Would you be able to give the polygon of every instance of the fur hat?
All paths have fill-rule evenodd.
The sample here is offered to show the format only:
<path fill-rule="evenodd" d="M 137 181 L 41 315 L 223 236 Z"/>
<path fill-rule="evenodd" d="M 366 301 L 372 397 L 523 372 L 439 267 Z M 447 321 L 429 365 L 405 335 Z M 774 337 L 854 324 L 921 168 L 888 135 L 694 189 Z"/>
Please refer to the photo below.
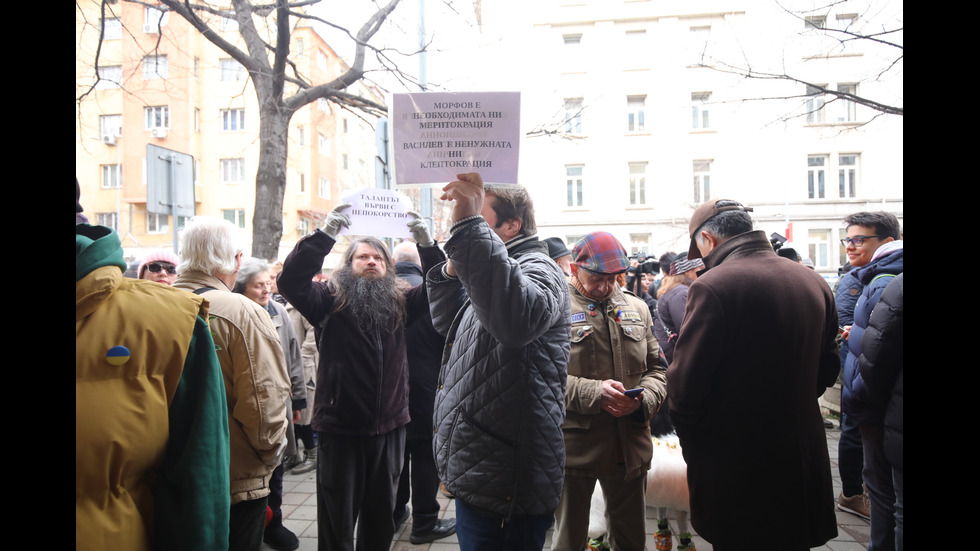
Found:
<path fill-rule="evenodd" d="M 174 265 L 176 267 L 179 263 L 178 257 L 172 252 L 165 250 L 158 250 L 160 251 L 155 251 L 146 256 L 140 264 L 137 270 L 137 278 L 141 279 L 148 264 L 156 261 L 167 262 Z"/>

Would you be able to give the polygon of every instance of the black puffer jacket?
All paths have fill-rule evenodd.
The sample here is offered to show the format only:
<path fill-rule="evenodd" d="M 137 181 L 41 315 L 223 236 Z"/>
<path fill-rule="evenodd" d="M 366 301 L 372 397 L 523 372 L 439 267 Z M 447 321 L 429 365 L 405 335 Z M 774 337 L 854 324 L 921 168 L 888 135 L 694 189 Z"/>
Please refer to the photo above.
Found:
<path fill-rule="evenodd" d="M 903 443 L 904 421 L 903 409 L 904 341 L 904 274 L 899 274 L 886 287 L 872 313 L 869 324 L 862 337 L 862 353 L 858 360 L 860 372 L 873 403 L 884 409 L 884 444 L 886 457 L 896 468 L 903 469 Z"/>
<path fill-rule="evenodd" d="M 444 248 L 459 277 L 446 279 L 439 265 L 426 273 L 434 327 L 447 336 L 434 417 L 436 437 L 433 445 L 439 477 L 454 495 L 471 506 L 505 516 L 551 514 L 557 506 L 563 486 L 565 450 L 561 429 L 565 415 L 565 393 L 570 343 L 570 301 L 565 276 L 547 254 L 547 247 L 535 237 L 514 239 L 505 246 L 482 219 L 457 229 Z M 462 304 L 464 288 L 469 298 Z"/>

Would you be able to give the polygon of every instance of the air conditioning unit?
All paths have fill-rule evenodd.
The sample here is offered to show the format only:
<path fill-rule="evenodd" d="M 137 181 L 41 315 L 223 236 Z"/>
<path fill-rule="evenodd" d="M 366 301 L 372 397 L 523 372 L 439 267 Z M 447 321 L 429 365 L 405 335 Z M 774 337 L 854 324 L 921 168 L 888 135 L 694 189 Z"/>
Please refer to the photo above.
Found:
<path fill-rule="evenodd" d="M 143 33 L 158 34 L 159 32 L 159 27 L 152 23 L 144 23 L 143 28 Z"/>
<path fill-rule="evenodd" d="M 157 127 L 151 129 L 151 137 L 158 138 L 162 139 L 168 136 L 169 129 L 164 127 Z"/>
<path fill-rule="evenodd" d="M 111 134 L 107 134 L 102 136 L 102 140 L 104 144 L 108 145 L 115 146 L 117 142 L 118 136 Z"/>

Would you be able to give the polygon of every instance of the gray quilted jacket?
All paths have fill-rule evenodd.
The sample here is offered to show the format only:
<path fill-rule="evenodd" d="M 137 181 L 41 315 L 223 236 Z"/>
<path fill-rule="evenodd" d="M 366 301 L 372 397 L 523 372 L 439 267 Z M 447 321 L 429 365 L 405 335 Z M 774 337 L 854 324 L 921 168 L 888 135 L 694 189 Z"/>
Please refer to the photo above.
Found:
<path fill-rule="evenodd" d="M 433 447 L 440 479 L 454 496 L 475 507 L 504 517 L 551 514 L 557 506 L 563 486 L 565 451 L 561 429 L 565 414 L 565 392 L 570 341 L 570 301 L 565 276 L 547 254 L 547 247 L 535 237 L 516 238 L 505 246 L 482 219 L 458 228 L 444 246 L 459 278 L 446 278 L 439 264 L 426 274 L 434 327 L 447 336 L 435 406 Z"/>

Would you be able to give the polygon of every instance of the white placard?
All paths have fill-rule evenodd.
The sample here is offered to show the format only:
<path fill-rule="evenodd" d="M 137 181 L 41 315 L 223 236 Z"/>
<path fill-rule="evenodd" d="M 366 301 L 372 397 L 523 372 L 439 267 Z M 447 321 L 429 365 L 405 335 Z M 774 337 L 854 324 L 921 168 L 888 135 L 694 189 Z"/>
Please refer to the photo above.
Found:
<path fill-rule="evenodd" d="M 411 199 L 405 195 L 392 190 L 373 188 L 366 188 L 350 193 L 342 198 L 342 203 L 348 203 L 352 205 L 343 211 L 350 219 L 350 228 L 342 227 L 340 233 L 366 236 L 400 238 L 411 238 L 412 234 L 407 225 L 413 217 L 407 213 L 413 210 L 413 205 Z"/>
<path fill-rule="evenodd" d="M 423 92 L 407 94 L 394 94 L 392 100 L 392 137 L 396 187 L 425 187 L 443 185 L 456 179 L 458 173 L 479 172 L 485 183 L 506 184 L 517 184 L 520 134 L 520 92 L 468 92 L 462 93 Z"/>

